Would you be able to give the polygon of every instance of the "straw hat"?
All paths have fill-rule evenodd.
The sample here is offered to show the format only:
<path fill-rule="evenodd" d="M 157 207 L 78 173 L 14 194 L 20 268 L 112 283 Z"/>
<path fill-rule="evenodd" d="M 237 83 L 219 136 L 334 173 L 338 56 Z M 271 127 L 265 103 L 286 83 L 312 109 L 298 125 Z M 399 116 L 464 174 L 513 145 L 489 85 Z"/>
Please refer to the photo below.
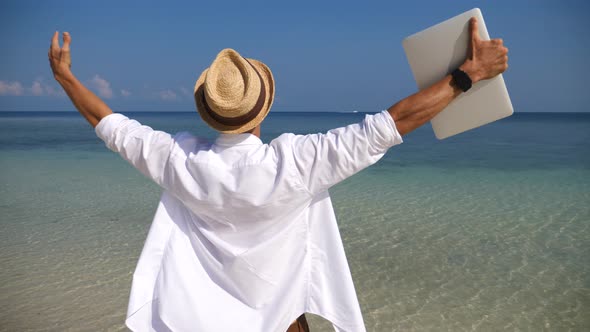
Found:
<path fill-rule="evenodd" d="M 224 49 L 217 56 L 210 67 L 203 72 L 197 81 L 194 90 L 194 95 L 198 112 L 204 121 L 213 128 L 224 133 L 241 133 L 251 130 L 260 124 L 269 112 L 274 99 L 274 81 L 272 73 L 266 65 L 254 59 L 246 59 L 233 49 Z"/>

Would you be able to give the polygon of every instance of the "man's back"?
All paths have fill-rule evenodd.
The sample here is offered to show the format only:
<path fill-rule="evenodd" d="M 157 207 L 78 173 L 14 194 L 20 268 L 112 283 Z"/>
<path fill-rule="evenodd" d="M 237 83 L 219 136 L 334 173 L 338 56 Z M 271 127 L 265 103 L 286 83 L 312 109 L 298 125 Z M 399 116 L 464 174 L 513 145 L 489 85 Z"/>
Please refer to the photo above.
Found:
<path fill-rule="evenodd" d="M 245 324 L 254 330 L 269 331 L 286 330 L 290 322 L 306 311 L 325 317 L 344 330 L 363 330 L 364 326 L 328 192 L 328 188 L 380 159 L 389 147 L 402 142 L 389 113 L 383 112 L 374 115 L 367 115 L 363 122 L 332 130 L 325 134 L 303 135 L 284 134 L 266 145 L 253 134 L 223 134 L 212 144 L 187 133 L 172 135 L 154 130 L 120 114 L 113 114 L 104 118 L 96 127 L 97 134 L 113 150 L 165 189 L 134 277 L 127 323 L 131 328 L 181 331 L 196 330 L 237 330 Z M 232 320 L 211 322 L 210 315 L 220 315 L 227 310 L 232 313 Z"/>

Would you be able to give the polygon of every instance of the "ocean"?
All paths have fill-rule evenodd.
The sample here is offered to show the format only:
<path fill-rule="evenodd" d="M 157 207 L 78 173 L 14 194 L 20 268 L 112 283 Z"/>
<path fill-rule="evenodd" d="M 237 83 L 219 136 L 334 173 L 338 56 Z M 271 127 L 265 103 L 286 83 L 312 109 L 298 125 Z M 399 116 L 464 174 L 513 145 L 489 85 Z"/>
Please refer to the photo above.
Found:
<path fill-rule="evenodd" d="M 392 148 L 379 162 L 337 185 L 330 190 L 367 331 L 590 331 L 590 113 L 516 113 L 511 117 L 439 142 L 428 124 L 403 138 L 405 143 Z M 162 190 L 105 147 L 82 117 L 73 112 L 0 112 L 0 331 L 125 331 L 124 320 L 132 275 Z M 271 113 L 262 126 L 262 138 L 265 143 L 284 132 L 317 133 L 362 120 L 363 113 L 275 113 Z M 196 113 L 123 113 L 143 123 L 168 132 L 188 131 L 214 139 L 215 133 L 203 124 Z M 312 331 L 331 331 L 331 326 L 320 317 L 309 317 Z"/>

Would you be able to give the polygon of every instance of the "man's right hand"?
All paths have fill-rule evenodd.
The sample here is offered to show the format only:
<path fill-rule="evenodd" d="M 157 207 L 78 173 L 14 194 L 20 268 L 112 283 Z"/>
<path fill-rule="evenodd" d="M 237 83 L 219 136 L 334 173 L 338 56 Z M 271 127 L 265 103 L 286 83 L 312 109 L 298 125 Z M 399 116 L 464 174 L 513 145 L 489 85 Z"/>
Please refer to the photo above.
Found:
<path fill-rule="evenodd" d="M 483 80 L 492 78 L 504 72 L 508 67 L 508 55 L 507 57 L 508 50 L 503 44 L 502 39 L 482 40 L 479 35 L 478 24 L 476 18 L 472 17 L 469 22 L 470 36 L 470 42 L 467 59 L 459 68 L 468 74 L 473 83 Z"/>
<path fill-rule="evenodd" d="M 430 120 L 444 109 L 451 101 L 462 93 L 461 89 L 452 83 L 452 75 L 449 74 L 436 83 L 400 101 L 388 109 L 394 121 L 399 132 L 402 136 L 414 130 Z M 508 59 L 507 55 L 508 49 L 504 47 L 501 39 L 496 39 L 485 41 L 480 38 L 476 18 L 470 18 L 470 41 L 467 59 L 459 68 L 468 74 L 474 84 L 481 80 L 490 79 L 505 71 L 508 67 L 507 63 Z"/>
<path fill-rule="evenodd" d="M 59 34 L 57 30 L 53 36 L 51 40 L 51 44 L 48 55 L 51 68 L 55 79 L 59 81 L 72 76 L 71 69 L 71 60 L 70 49 L 71 37 L 68 32 L 63 32 L 63 47 L 60 47 L 58 38 Z"/>

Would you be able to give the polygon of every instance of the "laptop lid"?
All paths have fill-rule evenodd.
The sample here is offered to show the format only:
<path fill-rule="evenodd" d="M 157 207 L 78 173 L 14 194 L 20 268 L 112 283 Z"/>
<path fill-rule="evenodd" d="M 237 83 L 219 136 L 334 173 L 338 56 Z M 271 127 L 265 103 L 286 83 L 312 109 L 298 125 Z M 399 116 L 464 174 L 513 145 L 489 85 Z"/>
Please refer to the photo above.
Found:
<path fill-rule="evenodd" d="M 415 79 L 420 90 L 427 88 L 460 66 L 466 59 L 469 42 L 469 18 L 477 17 L 480 36 L 483 40 L 490 40 L 482 14 L 479 8 L 475 8 L 466 12 L 405 38 L 402 44 Z M 437 138 L 442 139 L 473 129 L 498 120 L 513 114 L 513 108 L 502 76 L 501 74 L 491 79 L 481 81 L 473 85 L 470 90 L 460 95 L 454 100 L 441 112 L 430 121 Z"/>

